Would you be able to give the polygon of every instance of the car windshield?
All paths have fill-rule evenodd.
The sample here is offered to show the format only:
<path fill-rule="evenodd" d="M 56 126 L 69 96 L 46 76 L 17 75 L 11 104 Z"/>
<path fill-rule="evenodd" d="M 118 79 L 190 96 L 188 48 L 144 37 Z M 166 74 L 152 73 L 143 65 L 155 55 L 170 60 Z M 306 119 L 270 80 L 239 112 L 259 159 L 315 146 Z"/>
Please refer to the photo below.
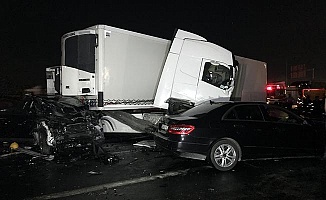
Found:
<path fill-rule="evenodd" d="M 187 116 L 198 117 L 204 115 L 213 110 L 226 104 L 225 102 L 215 102 L 207 101 L 192 108 L 186 111 L 179 115 L 182 116 Z"/>

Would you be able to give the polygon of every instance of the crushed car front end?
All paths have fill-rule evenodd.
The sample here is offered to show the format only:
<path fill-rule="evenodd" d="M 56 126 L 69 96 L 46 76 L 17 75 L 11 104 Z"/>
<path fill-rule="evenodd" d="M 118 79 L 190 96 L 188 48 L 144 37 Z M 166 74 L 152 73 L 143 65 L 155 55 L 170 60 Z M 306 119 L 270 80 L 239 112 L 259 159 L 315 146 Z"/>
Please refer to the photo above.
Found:
<path fill-rule="evenodd" d="M 98 125 L 98 117 L 95 112 L 88 111 L 86 107 L 82 107 L 63 103 L 55 99 L 41 98 L 35 98 L 36 105 L 35 106 L 37 113 L 37 122 L 38 126 L 36 130 L 38 140 L 42 153 L 46 154 L 71 152 L 71 150 L 81 152 L 88 152 L 94 149 L 96 145 L 100 145 L 104 140 L 104 136 Z"/>

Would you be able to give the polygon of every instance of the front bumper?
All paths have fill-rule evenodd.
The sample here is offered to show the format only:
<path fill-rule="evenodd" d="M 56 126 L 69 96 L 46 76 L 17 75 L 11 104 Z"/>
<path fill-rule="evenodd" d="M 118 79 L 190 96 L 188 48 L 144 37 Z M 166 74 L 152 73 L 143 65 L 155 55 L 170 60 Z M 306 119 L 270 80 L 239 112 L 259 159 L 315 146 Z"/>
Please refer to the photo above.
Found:
<path fill-rule="evenodd" d="M 71 124 L 67 125 L 62 129 L 64 130 L 59 131 L 59 129 L 53 129 L 51 130 L 55 132 L 55 138 L 56 144 L 55 146 L 58 151 L 62 151 L 73 148 L 80 149 L 88 149 L 92 148 L 94 144 L 98 145 L 104 142 L 105 139 L 103 134 L 98 127 L 94 126 L 90 126 L 89 124 L 83 123 L 77 123 L 75 124 Z"/>

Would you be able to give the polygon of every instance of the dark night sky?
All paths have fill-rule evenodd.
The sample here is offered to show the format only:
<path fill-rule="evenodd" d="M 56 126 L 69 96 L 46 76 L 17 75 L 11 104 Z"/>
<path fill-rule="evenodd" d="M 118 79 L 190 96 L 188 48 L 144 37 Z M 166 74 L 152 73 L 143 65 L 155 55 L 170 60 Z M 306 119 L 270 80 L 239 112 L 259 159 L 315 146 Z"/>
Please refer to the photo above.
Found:
<path fill-rule="evenodd" d="M 147 1 L 116 1 L 72 1 L 40 0 L 24 1 L 11 0 L 0 2 L 1 32 L 0 67 L 1 89 L 10 88 L 26 88 L 35 85 L 45 86 L 45 67 L 60 65 L 60 39 L 63 34 L 71 31 L 78 30 L 97 24 L 104 24 L 134 31 L 167 39 L 172 39 L 174 30 L 178 28 L 195 33 L 204 37 L 209 41 L 231 50 L 234 54 L 267 62 L 268 66 L 268 79 L 272 81 L 285 80 L 285 66 L 305 64 L 316 69 L 321 79 L 326 76 L 319 74 L 326 74 L 325 62 L 326 58 L 326 1 L 291 1 L 287 0 L 279 1 L 266 0 L 262 1 Z"/>

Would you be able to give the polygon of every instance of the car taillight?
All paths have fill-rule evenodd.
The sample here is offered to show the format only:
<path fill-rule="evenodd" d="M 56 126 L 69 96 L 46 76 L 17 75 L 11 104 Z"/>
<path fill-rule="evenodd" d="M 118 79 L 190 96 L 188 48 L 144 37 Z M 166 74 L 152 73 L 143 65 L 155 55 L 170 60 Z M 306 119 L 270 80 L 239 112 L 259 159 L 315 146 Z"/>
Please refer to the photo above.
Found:
<path fill-rule="evenodd" d="M 194 126 L 190 125 L 181 124 L 179 125 L 170 125 L 168 131 L 169 133 L 174 134 L 187 135 L 192 132 L 195 128 Z"/>

